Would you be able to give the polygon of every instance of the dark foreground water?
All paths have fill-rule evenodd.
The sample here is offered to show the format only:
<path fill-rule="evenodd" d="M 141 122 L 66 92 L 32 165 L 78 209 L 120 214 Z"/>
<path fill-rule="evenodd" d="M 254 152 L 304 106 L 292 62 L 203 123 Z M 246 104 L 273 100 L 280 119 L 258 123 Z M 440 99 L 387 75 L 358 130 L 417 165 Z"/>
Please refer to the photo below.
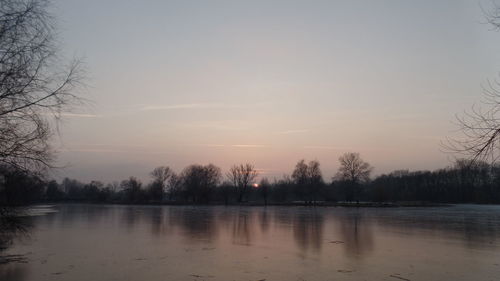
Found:
<path fill-rule="evenodd" d="M 33 211 L 33 228 L 29 236 L 16 238 L 10 247 L 0 253 L 12 261 L 0 265 L 0 281 L 34 280 L 198 280 L 267 280 L 393 280 L 500 280 L 500 207 L 466 205 L 435 208 L 358 208 L 253 207 L 111 206 L 95 205 L 59 205 L 42 207 Z"/>

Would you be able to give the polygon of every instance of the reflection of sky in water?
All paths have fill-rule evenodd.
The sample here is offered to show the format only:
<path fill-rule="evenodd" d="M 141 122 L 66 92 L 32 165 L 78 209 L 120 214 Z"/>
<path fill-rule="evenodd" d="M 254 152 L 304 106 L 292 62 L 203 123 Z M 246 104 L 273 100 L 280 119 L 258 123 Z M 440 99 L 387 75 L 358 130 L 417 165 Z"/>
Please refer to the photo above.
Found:
<path fill-rule="evenodd" d="M 263 280 L 323 280 L 327 278 L 354 280 L 365 278 L 372 280 L 384 280 L 393 275 L 410 279 L 431 280 L 451 279 L 456 280 L 487 279 L 500 274 L 500 206 L 462 206 L 438 208 L 359 208 L 251 207 L 183 207 L 72 205 L 55 206 L 58 212 L 32 217 L 34 228 L 29 238 L 17 239 L 2 255 L 23 255 L 28 263 L 11 262 L 0 266 L 0 280 L 114 280 L 118 279 L 133 280 Z"/>

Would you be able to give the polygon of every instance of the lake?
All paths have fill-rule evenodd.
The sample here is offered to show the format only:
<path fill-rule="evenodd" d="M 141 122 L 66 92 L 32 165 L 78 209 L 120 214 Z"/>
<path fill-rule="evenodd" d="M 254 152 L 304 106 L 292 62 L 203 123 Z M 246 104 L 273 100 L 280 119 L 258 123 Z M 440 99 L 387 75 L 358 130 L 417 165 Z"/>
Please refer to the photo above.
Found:
<path fill-rule="evenodd" d="M 0 281 L 77 280 L 248 280 L 252 281 L 297 280 L 500 280 L 500 206 L 461 205 L 444 207 L 409 208 L 276 207 L 170 206 L 69 205 L 39 206 L 32 209 L 32 228 L 29 235 L 17 237 L 0 255 L 11 258 L 11 262 L 0 265 Z"/>

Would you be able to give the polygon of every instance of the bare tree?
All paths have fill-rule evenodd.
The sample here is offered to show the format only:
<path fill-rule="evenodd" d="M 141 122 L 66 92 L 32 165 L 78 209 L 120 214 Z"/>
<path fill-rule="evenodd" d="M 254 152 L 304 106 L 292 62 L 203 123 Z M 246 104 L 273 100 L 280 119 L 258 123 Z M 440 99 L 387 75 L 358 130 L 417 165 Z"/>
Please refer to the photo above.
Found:
<path fill-rule="evenodd" d="M 350 152 L 346 153 L 339 157 L 340 166 L 336 175 L 334 179 L 344 182 L 344 188 L 346 188 L 344 191 L 347 201 L 351 201 L 355 199 L 359 203 L 359 196 L 360 188 L 361 184 L 369 181 L 371 171 L 373 169 L 370 164 L 362 160 L 359 153 L 354 153 Z"/>
<path fill-rule="evenodd" d="M 312 203 L 316 200 L 318 196 L 323 183 L 322 173 L 320 169 L 320 164 L 317 160 L 311 161 L 306 165 L 305 160 L 301 159 L 297 164 L 292 174 L 292 178 L 294 182 L 298 196 L 302 199 L 307 203 Z"/>
<path fill-rule="evenodd" d="M 308 165 L 306 164 L 304 159 L 301 159 L 296 165 L 291 177 L 296 185 L 304 185 L 307 183 L 308 179 Z"/>
<path fill-rule="evenodd" d="M 464 112 L 461 116 L 457 115 L 456 119 L 458 128 L 462 135 L 455 138 L 448 138 L 443 145 L 446 151 L 460 154 L 462 156 L 472 160 L 471 164 L 476 161 L 485 161 L 494 162 L 498 160 L 500 149 L 500 82 L 496 80 L 494 81 L 488 81 L 487 86 L 483 87 L 484 100 L 481 102 L 481 106 L 473 106 L 471 110 Z"/>
<path fill-rule="evenodd" d="M 486 23 L 490 25 L 493 29 L 493 30 L 498 31 L 500 30 L 500 4 L 496 3 L 493 1 L 491 1 L 492 7 L 486 8 L 486 9 L 481 6 L 481 8 L 485 17 L 486 21 Z"/>
<path fill-rule="evenodd" d="M 231 167 L 229 171 L 226 175 L 228 179 L 237 189 L 238 196 L 237 200 L 240 204 L 243 201 L 245 193 L 246 193 L 249 186 L 256 178 L 258 176 L 258 172 L 257 172 L 252 164 L 247 163 L 245 164 L 235 165 Z"/>
<path fill-rule="evenodd" d="M 168 190 L 168 194 L 169 200 L 173 200 L 175 198 L 173 197 L 177 197 L 180 195 L 182 187 L 182 177 L 177 174 L 174 172 L 172 172 L 170 177 L 169 177 L 167 186 Z"/>
<path fill-rule="evenodd" d="M 124 198 L 126 202 L 133 203 L 138 203 L 143 201 L 144 199 L 144 195 L 142 191 L 142 183 L 138 179 L 134 177 L 131 177 L 127 180 L 123 180 L 120 185 L 122 190 L 123 190 L 125 198 Z"/>
<path fill-rule="evenodd" d="M 43 0 L 1 0 L 0 5 L 0 162 L 27 171 L 39 170 L 50 166 L 53 159 L 53 152 L 50 148 L 49 141 L 52 132 L 50 124 L 51 118 L 59 119 L 63 111 L 79 100 L 74 93 L 75 88 L 81 80 L 81 65 L 76 61 L 71 62 L 68 67 L 61 67 L 61 63 L 57 55 L 57 49 L 54 36 L 55 31 L 51 15 L 47 12 L 49 1 Z"/>
<path fill-rule="evenodd" d="M 161 183 L 163 186 L 167 181 L 171 176 L 172 176 L 173 172 L 168 166 L 162 166 L 155 168 L 151 173 L 152 178 L 153 176 L 153 181 Z"/>
<path fill-rule="evenodd" d="M 162 166 L 155 168 L 151 173 L 152 178 L 153 176 L 153 181 L 150 185 L 149 188 L 150 196 L 151 196 L 153 200 L 159 200 L 159 201 L 163 200 L 163 196 L 165 191 L 167 182 L 172 175 L 173 173 L 171 169 L 167 166 Z"/>
<path fill-rule="evenodd" d="M 308 176 L 309 178 L 309 198 L 314 204 L 321 192 L 321 188 L 323 187 L 324 183 L 321 170 L 319 161 L 315 160 L 309 162 Z"/>
<path fill-rule="evenodd" d="M 336 178 L 340 180 L 346 181 L 354 184 L 358 184 L 369 180 L 370 174 L 373 168 L 371 167 L 369 163 L 363 161 L 358 153 L 348 152 L 339 157 L 340 166 L 337 173 Z"/>
<path fill-rule="evenodd" d="M 462 135 L 458 137 L 451 138 L 447 138 L 443 144 L 445 151 L 459 154 L 461 157 L 465 157 L 471 160 L 470 165 L 477 161 L 481 161 L 496 162 L 500 156 L 500 82 L 496 79 L 492 81 L 487 81 L 486 85 L 482 87 L 484 97 L 479 106 L 472 106 L 472 109 L 456 116 L 457 126 Z M 488 9 L 482 9 L 487 22 L 495 31 L 500 31 L 500 5 L 491 0 L 492 7 Z"/>
<path fill-rule="evenodd" d="M 266 205 L 267 207 L 270 190 L 271 185 L 268 179 L 266 178 L 262 178 L 259 184 L 259 188 L 260 194 L 262 197 L 264 201 L 265 207 Z"/>
<path fill-rule="evenodd" d="M 186 198 L 191 200 L 195 203 L 205 203 L 210 201 L 210 197 L 212 196 L 212 192 L 219 183 L 221 176 L 221 172 L 220 168 L 212 164 L 204 165 L 193 164 L 185 168 L 182 173 L 182 182 L 185 193 Z"/>

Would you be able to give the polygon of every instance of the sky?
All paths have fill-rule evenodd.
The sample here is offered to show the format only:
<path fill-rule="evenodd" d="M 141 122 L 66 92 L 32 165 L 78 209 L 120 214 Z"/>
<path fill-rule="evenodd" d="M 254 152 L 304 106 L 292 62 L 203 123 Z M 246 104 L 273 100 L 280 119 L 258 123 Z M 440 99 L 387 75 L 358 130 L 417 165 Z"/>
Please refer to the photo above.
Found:
<path fill-rule="evenodd" d="M 204 1 L 54 0 L 52 9 L 57 22 L 61 56 L 83 58 L 86 70 L 86 87 L 78 92 L 92 102 L 67 112 L 53 144 L 58 151 L 58 165 L 64 167 L 53 172 L 56 178 L 69 177 L 81 180 L 119 181 L 133 175 L 145 181 L 155 166 L 169 166 L 179 173 L 186 165 L 214 163 L 226 171 L 232 164 L 253 163 L 263 177 L 276 178 L 291 172 L 299 159 L 320 161 L 325 180 L 329 181 L 338 168 L 338 157 L 345 152 L 357 152 L 374 167 L 374 176 L 399 169 L 431 170 L 451 165 L 454 156 L 442 152 L 441 141 L 456 134 L 455 114 L 463 112 L 481 99 L 481 85 L 497 77 L 500 70 L 500 34 L 485 24 L 482 10 L 492 6 L 490 1 L 300 1 L 252 0 Z"/>

